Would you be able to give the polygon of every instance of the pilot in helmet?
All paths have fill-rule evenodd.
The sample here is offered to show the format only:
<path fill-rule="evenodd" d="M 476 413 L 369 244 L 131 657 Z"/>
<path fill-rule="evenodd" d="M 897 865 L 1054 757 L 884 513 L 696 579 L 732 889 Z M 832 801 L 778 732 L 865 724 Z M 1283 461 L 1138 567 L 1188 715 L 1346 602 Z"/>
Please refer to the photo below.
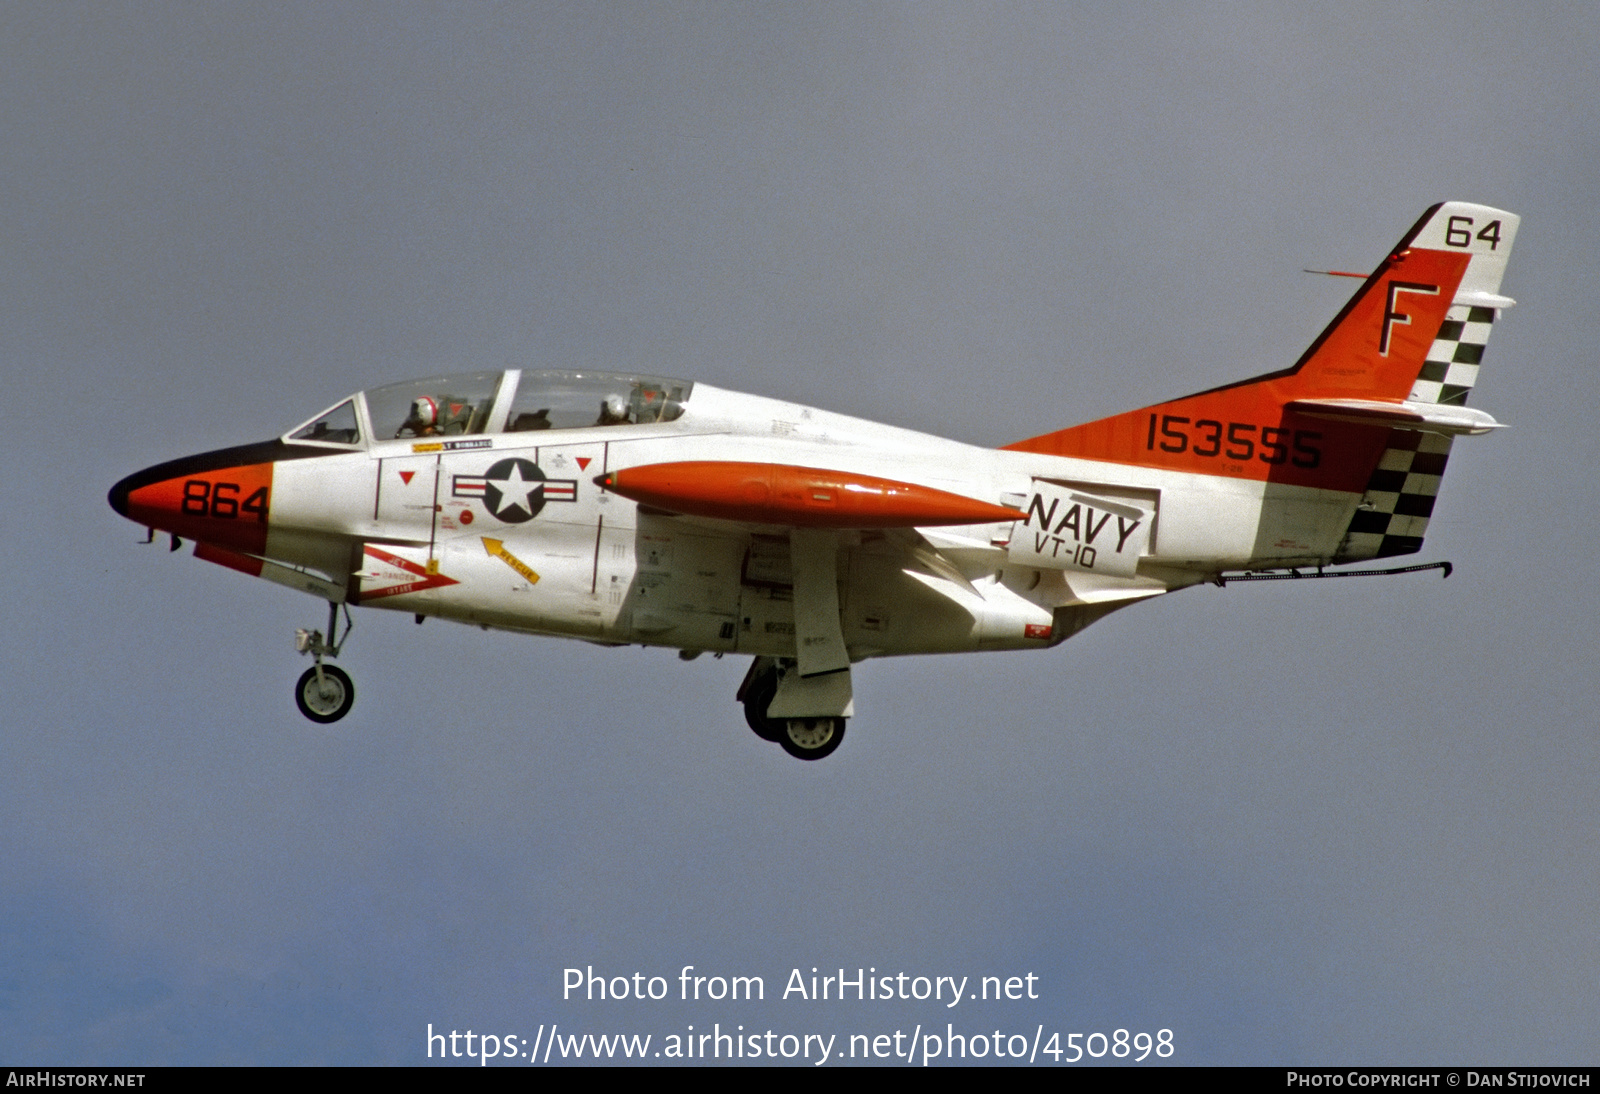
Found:
<path fill-rule="evenodd" d="M 601 403 L 601 410 L 597 425 L 608 425 L 625 424 L 628 420 L 628 409 L 626 400 L 620 395 L 615 393 L 605 396 Z"/>
<path fill-rule="evenodd" d="M 422 396 L 412 401 L 409 415 L 396 434 L 397 438 L 409 432 L 413 436 L 435 435 L 438 431 L 438 402 L 431 397 Z"/>

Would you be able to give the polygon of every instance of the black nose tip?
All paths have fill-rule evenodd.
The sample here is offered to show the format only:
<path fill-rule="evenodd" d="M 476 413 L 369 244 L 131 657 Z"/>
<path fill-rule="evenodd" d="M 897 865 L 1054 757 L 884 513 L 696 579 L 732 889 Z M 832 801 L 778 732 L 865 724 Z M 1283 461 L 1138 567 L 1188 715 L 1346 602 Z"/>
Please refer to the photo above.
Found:
<path fill-rule="evenodd" d="M 115 512 L 124 518 L 128 517 L 128 498 L 131 491 L 130 483 L 132 475 L 116 483 L 108 493 L 108 502 Z"/>

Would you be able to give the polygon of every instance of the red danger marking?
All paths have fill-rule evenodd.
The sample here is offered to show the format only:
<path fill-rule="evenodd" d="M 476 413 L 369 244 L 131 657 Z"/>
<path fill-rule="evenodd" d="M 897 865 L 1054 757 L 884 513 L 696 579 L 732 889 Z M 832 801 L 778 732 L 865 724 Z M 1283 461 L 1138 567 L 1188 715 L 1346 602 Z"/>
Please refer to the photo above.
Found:
<path fill-rule="evenodd" d="M 399 471 L 403 484 L 409 485 L 416 472 L 413 471 Z"/>
<path fill-rule="evenodd" d="M 364 548 L 365 554 L 419 579 L 387 587 L 370 590 L 363 588 L 362 600 L 372 600 L 458 584 L 457 580 L 436 572 L 430 573 L 422 566 L 368 543 Z"/>
<path fill-rule="evenodd" d="M 461 524 L 466 525 L 471 524 L 474 518 L 472 512 L 464 509 L 460 514 L 459 519 Z"/>
<path fill-rule="evenodd" d="M 591 457 L 576 457 L 576 462 L 578 463 L 580 470 L 585 470 L 592 459 Z"/>

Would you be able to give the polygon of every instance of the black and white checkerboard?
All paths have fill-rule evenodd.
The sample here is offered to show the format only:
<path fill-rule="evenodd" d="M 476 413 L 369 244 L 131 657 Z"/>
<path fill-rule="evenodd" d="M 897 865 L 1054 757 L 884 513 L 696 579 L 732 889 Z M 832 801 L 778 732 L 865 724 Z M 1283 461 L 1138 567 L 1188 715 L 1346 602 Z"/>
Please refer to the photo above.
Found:
<path fill-rule="evenodd" d="M 1408 429 L 1393 429 L 1334 561 L 1350 562 L 1419 552 L 1451 447 L 1451 437 Z M 1451 306 L 1408 398 L 1412 402 L 1463 406 L 1477 379 L 1481 361 L 1496 314 L 1494 308 L 1456 305 Z"/>

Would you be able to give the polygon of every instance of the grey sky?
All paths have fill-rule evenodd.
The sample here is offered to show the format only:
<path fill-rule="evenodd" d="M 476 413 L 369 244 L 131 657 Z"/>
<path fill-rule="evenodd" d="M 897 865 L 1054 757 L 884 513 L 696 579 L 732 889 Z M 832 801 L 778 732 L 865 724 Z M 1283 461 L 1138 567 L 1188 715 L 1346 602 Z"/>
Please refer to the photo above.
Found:
<path fill-rule="evenodd" d="M 1243 3 L 1194 6 L 79 5 L 17 4 L 0 9 L 0 364 L 15 413 L 0 535 L 13 574 L 0 771 L 0 1053 L 14 1063 L 421 1062 L 435 1030 L 682 1033 L 686 1026 L 874 1034 L 926 1025 L 1026 1033 L 1173 1029 L 1178 1063 L 1592 1063 L 1596 1054 L 1596 785 L 1594 328 L 1600 23 L 1589 5 L 1340 5 L 1328 11 Z M 276 435 L 354 389 L 479 366 L 602 367 L 682 376 L 994 445 L 1291 363 L 1352 289 L 1301 268 L 1370 269 L 1430 203 L 1482 201 L 1525 217 L 1504 290 L 1522 302 L 1497 327 L 1473 401 L 1513 428 L 1458 444 L 1422 557 L 1455 561 L 1456 576 L 1200 589 L 1116 614 L 1053 652 L 865 663 L 848 741 L 829 762 L 799 765 L 753 737 L 732 698 L 745 663 L 507 636 L 363 611 L 344 659 L 359 692 L 354 714 L 329 731 L 294 712 L 292 629 L 323 622 L 318 603 L 137 540 L 103 500 L 115 479 L 158 460 Z M 1038 974 L 1039 1000 L 960 1005 L 778 1001 L 790 968 L 969 976 Z M 562 1002 L 562 968 L 675 976 L 682 965 L 767 979 L 764 1005 Z"/>

